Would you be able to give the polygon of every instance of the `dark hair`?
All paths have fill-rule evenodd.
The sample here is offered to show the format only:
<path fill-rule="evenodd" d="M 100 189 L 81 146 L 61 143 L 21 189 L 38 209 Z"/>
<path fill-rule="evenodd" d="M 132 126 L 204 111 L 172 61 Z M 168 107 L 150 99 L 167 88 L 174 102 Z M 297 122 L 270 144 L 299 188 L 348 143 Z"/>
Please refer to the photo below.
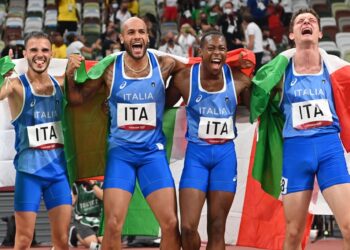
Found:
<path fill-rule="evenodd" d="M 50 43 L 51 45 L 52 43 L 52 41 L 49 35 L 46 33 L 39 31 L 36 31 L 29 33 L 25 36 L 24 40 L 24 44 L 25 48 L 26 48 L 28 41 L 33 38 L 38 39 L 47 39 Z"/>
<path fill-rule="evenodd" d="M 200 41 L 200 48 L 203 48 L 207 38 L 212 36 L 216 36 L 223 37 L 226 42 L 225 37 L 220 31 L 216 30 L 211 30 L 207 32 L 206 32 L 202 37 Z"/>
<path fill-rule="evenodd" d="M 249 10 L 247 10 L 243 12 L 242 16 L 242 20 L 248 23 L 253 22 L 254 20 L 254 19 L 252 15 Z"/>
<path fill-rule="evenodd" d="M 292 32 L 293 30 L 294 23 L 297 16 L 305 13 L 309 13 L 315 16 L 317 20 L 319 28 L 321 29 L 320 24 L 320 18 L 316 11 L 314 9 L 310 8 L 300 8 L 300 9 L 293 13 L 290 23 L 289 28 L 289 32 Z"/>
<path fill-rule="evenodd" d="M 75 41 L 75 39 L 77 36 L 78 35 L 74 32 L 69 32 L 68 34 L 67 32 L 66 38 L 68 45 Z"/>

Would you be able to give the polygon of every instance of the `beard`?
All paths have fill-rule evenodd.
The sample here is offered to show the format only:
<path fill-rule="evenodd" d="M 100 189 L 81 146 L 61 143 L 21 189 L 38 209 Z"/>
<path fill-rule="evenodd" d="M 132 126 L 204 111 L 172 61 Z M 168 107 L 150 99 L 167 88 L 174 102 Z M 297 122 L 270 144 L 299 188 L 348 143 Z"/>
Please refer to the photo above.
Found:
<path fill-rule="evenodd" d="M 47 70 L 50 63 L 50 59 L 46 59 L 46 66 L 44 68 L 38 69 L 35 68 L 35 63 L 33 62 L 34 58 L 31 60 L 27 59 L 28 64 L 28 68 L 29 68 L 33 71 L 38 74 L 42 74 L 43 73 L 47 71 L 45 70 Z"/>
<path fill-rule="evenodd" d="M 142 48 L 143 50 L 141 55 L 134 56 L 132 48 L 129 44 L 125 44 L 124 42 L 124 46 L 125 50 L 131 58 L 135 60 L 139 60 L 143 58 L 145 56 L 149 43 L 144 44 L 143 48 Z"/>

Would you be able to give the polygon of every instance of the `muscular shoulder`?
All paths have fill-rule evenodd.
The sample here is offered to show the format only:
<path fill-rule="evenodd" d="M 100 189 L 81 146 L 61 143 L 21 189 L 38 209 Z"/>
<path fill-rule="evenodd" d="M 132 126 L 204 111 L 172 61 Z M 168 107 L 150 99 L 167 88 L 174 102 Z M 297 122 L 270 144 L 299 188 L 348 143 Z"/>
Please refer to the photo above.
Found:
<path fill-rule="evenodd" d="M 174 58 L 170 56 L 165 55 L 163 56 L 157 56 L 158 61 L 159 63 L 163 78 L 166 80 L 170 75 L 173 75 L 181 70 L 185 68 L 185 64 Z"/>

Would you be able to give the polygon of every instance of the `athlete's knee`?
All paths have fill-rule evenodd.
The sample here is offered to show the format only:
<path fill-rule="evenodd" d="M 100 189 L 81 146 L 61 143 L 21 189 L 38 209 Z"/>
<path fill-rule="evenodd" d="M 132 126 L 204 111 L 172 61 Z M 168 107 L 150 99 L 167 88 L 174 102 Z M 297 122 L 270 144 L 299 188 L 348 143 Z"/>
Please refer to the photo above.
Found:
<path fill-rule="evenodd" d="M 178 220 L 176 216 L 177 215 L 170 215 L 165 219 L 159 222 L 161 227 L 162 233 L 171 233 L 177 230 L 178 230 Z"/>
<path fill-rule="evenodd" d="M 51 237 L 55 238 L 53 240 L 55 247 L 55 249 L 67 249 L 68 247 L 68 232 L 67 234 L 65 233 L 61 233 L 59 234 Z"/>
<path fill-rule="evenodd" d="M 348 242 L 350 242 L 350 221 L 349 221 L 345 223 L 340 225 L 339 226 L 342 233 L 342 235 L 345 241 L 346 240 Z"/>
<path fill-rule="evenodd" d="M 196 236 L 198 232 L 197 233 L 197 228 L 195 226 L 187 224 L 188 225 L 182 225 L 181 228 L 181 235 L 182 239 L 192 239 L 196 237 L 194 236 Z"/>
<path fill-rule="evenodd" d="M 210 224 L 208 228 L 208 236 L 212 238 L 221 238 L 224 236 L 225 230 L 226 222 L 224 218 L 218 218 L 210 222 Z"/>
<path fill-rule="evenodd" d="M 29 249 L 31 245 L 33 237 L 29 234 L 17 234 L 15 238 L 15 243 L 16 249 Z"/>
<path fill-rule="evenodd" d="M 122 233 L 122 229 L 123 225 L 120 219 L 117 218 L 119 217 L 115 215 L 110 215 L 106 221 L 106 229 L 110 232 L 115 235 L 121 235 Z"/>
<path fill-rule="evenodd" d="M 288 239 L 288 240 L 296 243 L 301 241 L 303 235 L 304 229 L 304 228 L 294 225 L 287 225 L 286 232 L 286 239 Z"/>

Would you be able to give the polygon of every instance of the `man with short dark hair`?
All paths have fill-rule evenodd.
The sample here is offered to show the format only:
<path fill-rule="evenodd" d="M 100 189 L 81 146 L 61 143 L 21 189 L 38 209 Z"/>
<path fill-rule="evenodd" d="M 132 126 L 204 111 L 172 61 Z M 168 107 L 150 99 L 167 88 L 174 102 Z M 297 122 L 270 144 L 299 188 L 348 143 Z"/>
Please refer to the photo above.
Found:
<path fill-rule="evenodd" d="M 186 137 L 188 142 L 185 159 L 185 163 L 180 182 L 180 197 L 181 231 L 182 246 L 184 250 L 199 249 L 201 244 L 200 236 L 197 232 L 202 208 L 206 199 L 208 206 L 208 240 L 207 249 L 225 250 L 225 229 L 227 216 L 233 201 L 236 190 L 237 180 L 237 159 L 233 140 L 236 136 L 235 120 L 237 103 L 237 97 L 250 86 L 250 79 L 237 70 L 232 72 L 229 66 L 225 64 L 227 49 L 225 37 L 218 31 L 207 32 L 202 38 L 200 45 L 200 54 L 203 61 L 199 64 L 195 64 L 190 68 L 184 69 L 175 75 L 173 82 L 167 90 L 167 106 L 173 106 L 182 95 L 186 105 L 187 121 L 187 130 Z"/>
<path fill-rule="evenodd" d="M 68 249 L 68 230 L 71 217 L 71 194 L 67 176 L 66 162 L 63 147 L 63 137 L 61 125 L 63 92 L 62 92 L 64 76 L 55 78 L 48 74 L 48 68 L 52 55 L 51 42 L 47 34 L 40 32 L 32 32 L 25 39 L 25 45 L 24 56 L 28 63 L 28 71 L 17 78 L 10 79 L 0 88 L 0 100 L 7 98 L 16 134 L 15 146 L 17 153 L 14 160 L 16 170 L 15 197 L 15 208 L 16 228 L 15 249 L 28 249 L 32 243 L 36 217 L 42 195 L 48 212 L 51 228 L 52 245 L 56 249 Z"/>

